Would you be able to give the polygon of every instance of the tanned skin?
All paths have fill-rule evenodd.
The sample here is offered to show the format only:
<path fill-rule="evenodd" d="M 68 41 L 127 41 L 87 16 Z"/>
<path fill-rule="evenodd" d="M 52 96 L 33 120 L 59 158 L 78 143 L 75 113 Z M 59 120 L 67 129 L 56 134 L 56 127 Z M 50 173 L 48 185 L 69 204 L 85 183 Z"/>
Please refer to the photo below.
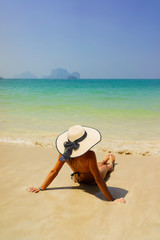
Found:
<path fill-rule="evenodd" d="M 125 203 L 125 199 L 121 198 L 117 199 L 114 200 L 111 194 L 108 189 L 104 179 L 106 176 L 107 172 L 113 171 L 114 167 L 115 158 L 113 154 L 111 154 L 107 155 L 104 161 L 97 163 L 96 156 L 94 152 L 94 151 L 89 150 L 88 152 L 79 157 L 74 158 L 70 158 L 69 160 L 64 162 L 59 160 L 61 154 L 59 154 L 58 160 L 54 167 L 49 173 L 45 180 L 41 186 L 41 189 L 44 190 L 47 188 L 58 174 L 61 169 L 66 162 L 69 166 L 70 166 L 74 173 L 79 171 L 80 175 L 76 174 L 73 179 L 77 182 L 82 183 L 92 184 L 96 183 L 101 191 L 104 195 L 108 201 L 112 201 L 116 202 Z M 39 188 L 31 187 L 27 189 L 30 192 L 38 193 L 40 190 Z M 109 159 L 111 161 L 108 163 Z"/>

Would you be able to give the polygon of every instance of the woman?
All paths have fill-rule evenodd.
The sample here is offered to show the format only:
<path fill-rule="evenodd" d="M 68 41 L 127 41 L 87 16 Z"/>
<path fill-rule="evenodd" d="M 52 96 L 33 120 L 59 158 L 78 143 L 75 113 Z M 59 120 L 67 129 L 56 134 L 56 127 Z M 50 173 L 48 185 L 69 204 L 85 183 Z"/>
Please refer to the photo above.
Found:
<path fill-rule="evenodd" d="M 111 154 L 107 155 L 104 161 L 97 163 L 95 152 L 90 150 L 92 147 L 101 141 L 101 135 L 98 130 L 88 127 L 83 127 L 79 125 L 73 126 L 67 131 L 58 136 L 56 140 L 56 146 L 59 153 L 58 161 L 54 167 L 50 172 L 41 187 L 39 188 L 32 187 L 27 190 L 30 192 L 38 193 L 40 191 L 44 191 L 54 179 L 58 174 L 65 162 L 69 165 L 74 172 L 71 176 L 73 177 L 75 182 L 82 183 L 86 183 L 91 184 L 96 183 L 101 191 L 109 202 L 110 201 L 125 203 L 124 198 L 114 199 L 108 189 L 106 184 L 104 180 L 106 176 L 107 172 L 113 171 L 115 159 L 114 155 Z M 108 163 L 109 159 L 111 161 Z"/>

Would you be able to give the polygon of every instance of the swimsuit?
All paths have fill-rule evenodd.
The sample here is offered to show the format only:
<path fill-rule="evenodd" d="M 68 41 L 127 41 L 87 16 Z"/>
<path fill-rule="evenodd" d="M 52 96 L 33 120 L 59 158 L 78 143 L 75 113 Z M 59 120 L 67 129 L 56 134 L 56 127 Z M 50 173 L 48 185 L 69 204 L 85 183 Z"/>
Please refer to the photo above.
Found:
<path fill-rule="evenodd" d="M 77 172 L 73 172 L 71 175 L 71 177 L 72 181 L 75 176 L 75 179 L 79 182 L 79 178 L 81 174 L 88 174 L 91 172 L 86 173 L 82 173 L 75 171 Z M 69 161 L 69 166 L 72 167 L 73 167 L 74 164 L 71 163 L 74 162 L 74 158 L 70 158 Z M 76 177 L 75 175 L 77 174 L 78 175 L 77 180 Z M 72 168 L 72 170 L 73 170 L 73 169 Z"/>
<path fill-rule="evenodd" d="M 80 183 L 79 180 L 80 175 L 83 174 L 89 174 L 91 172 L 85 173 L 83 173 L 75 172 L 71 174 L 71 179 L 74 180 L 73 178 L 75 174 L 76 175 L 77 173 L 78 177 L 77 179 L 75 176 L 75 180 Z"/>
<path fill-rule="evenodd" d="M 81 173 L 77 172 L 75 172 L 71 174 L 71 179 L 73 179 L 74 175 L 78 174 L 78 178 L 79 177 Z"/>

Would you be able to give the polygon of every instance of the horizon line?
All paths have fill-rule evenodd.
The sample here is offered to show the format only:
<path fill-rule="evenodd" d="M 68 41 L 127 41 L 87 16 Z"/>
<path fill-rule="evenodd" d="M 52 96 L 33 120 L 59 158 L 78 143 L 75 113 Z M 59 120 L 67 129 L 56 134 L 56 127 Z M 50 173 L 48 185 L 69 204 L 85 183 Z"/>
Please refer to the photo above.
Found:
<path fill-rule="evenodd" d="M 126 78 L 128 77 L 122 78 L 123 77 L 119 78 L 77 78 L 73 79 L 63 78 L 17 78 L 13 77 L 15 78 L 9 78 L 4 77 L 0 78 L 0 80 L 11 79 L 30 80 L 46 80 L 44 79 L 49 80 L 76 80 L 74 81 L 79 80 L 116 80 L 120 79 L 124 80 L 122 79 L 126 80 L 125 79 L 142 80 L 148 79 L 149 80 L 160 80 L 160 76 L 159 78 L 147 78 L 149 77 L 145 78 Z"/>

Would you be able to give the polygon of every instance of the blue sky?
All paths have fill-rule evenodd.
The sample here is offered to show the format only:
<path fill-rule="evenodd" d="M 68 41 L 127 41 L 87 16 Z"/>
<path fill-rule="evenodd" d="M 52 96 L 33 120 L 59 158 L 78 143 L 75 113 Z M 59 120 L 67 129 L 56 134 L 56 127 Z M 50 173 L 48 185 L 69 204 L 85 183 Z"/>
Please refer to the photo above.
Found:
<path fill-rule="evenodd" d="M 64 68 L 71 72 L 77 71 L 81 73 L 81 78 L 160 78 L 160 0 L 13 0 L 0 0 L 0 75 L 7 77 L 12 77 L 22 72 L 29 71 L 39 77 L 50 74 L 51 70 L 60 67 Z"/>

